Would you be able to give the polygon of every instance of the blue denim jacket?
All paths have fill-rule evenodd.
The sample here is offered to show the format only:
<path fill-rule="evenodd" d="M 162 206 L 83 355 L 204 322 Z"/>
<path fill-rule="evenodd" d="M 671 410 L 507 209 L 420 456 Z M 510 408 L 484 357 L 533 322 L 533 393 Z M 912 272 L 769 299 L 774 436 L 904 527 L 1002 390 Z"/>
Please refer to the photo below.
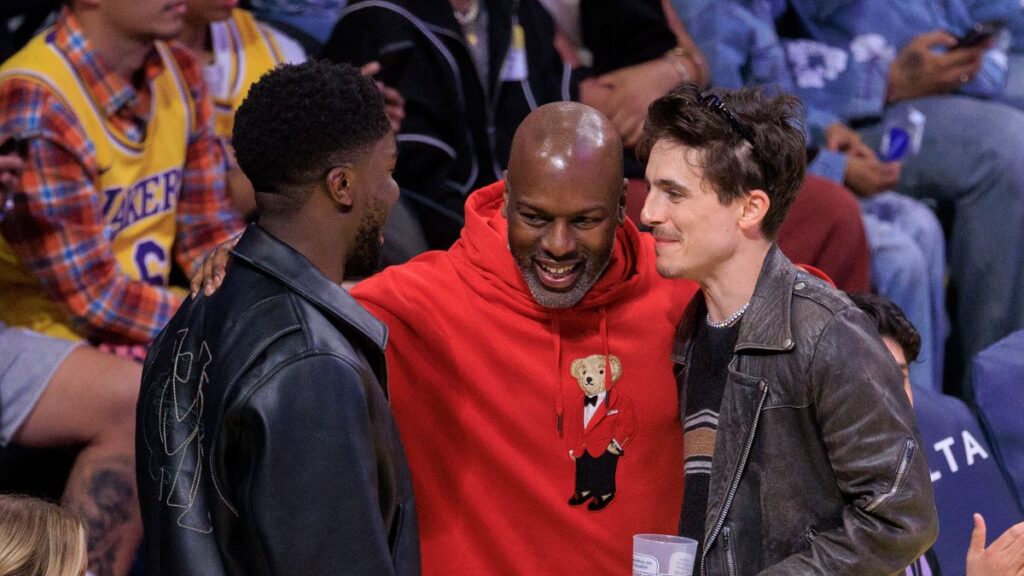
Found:
<path fill-rule="evenodd" d="M 782 1 L 795 15 L 804 32 L 800 37 L 783 39 L 788 62 L 793 71 L 799 94 L 809 101 L 847 119 L 878 117 L 884 108 L 888 68 L 898 51 L 918 35 L 941 28 L 959 37 L 975 22 L 964 0 L 773 0 L 777 14 Z M 971 82 L 961 87 L 959 93 L 981 97 L 992 97 L 1001 94 L 1007 79 L 1007 56 L 1004 48 L 996 47 L 986 53 L 982 69 Z"/>

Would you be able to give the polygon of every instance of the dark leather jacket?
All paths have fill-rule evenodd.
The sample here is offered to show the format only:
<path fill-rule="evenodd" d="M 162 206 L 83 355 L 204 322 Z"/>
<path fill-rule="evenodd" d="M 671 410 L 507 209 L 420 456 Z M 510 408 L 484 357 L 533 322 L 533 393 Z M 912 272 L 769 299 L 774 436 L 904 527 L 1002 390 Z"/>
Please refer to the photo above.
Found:
<path fill-rule="evenodd" d="M 901 373 L 868 318 L 841 293 L 792 265 L 777 247 L 771 247 L 740 329 L 720 410 L 709 491 L 705 543 L 699 552 L 704 558 L 704 575 L 801 574 L 893 574 L 929 548 L 937 534 L 937 521 L 929 475 L 914 416 L 902 386 Z M 673 355 L 681 385 L 685 380 L 687 355 L 694 326 L 707 310 L 700 294 L 685 314 Z"/>
<path fill-rule="evenodd" d="M 188 299 L 153 344 L 146 361 L 137 414 L 137 474 L 145 534 L 144 563 L 147 576 L 215 575 L 419 574 L 418 531 L 410 479 L 387 399 L 384 351 L 386 328 L 313 266 L 304 257 L 257 226 L 251 226 L 238 244 L 222 287 L 213 296 Z"/>

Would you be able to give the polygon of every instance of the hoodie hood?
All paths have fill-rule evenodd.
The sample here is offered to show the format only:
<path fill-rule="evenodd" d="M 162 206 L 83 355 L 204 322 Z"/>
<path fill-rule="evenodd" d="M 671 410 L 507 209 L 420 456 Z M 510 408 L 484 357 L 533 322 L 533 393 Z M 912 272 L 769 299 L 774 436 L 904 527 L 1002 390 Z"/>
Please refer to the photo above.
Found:
<path fill-rule="evenodd" d="M 491 298 L 498 298 L 519 311 L 534 317 L 551 315 L 555 310 L 543 307 L 535 301 L 510 251 L 508 240 L 507 220 L 501 213 L 505 188 L 503 180 L 474 192 L 468 199 L 465 206 L 466 223 L 452 253 L 461 261 L 457 267 L 463 270 L 463 278 L 477 290 Z M 637 227 L 628 218 L 617 229 L 611 257 L 604 273 L 578 304 L 570 308 L 558 309 L 560 316 L 574 311 L 589 311 L 615 301 L 627 292 L 645 288 L 650 281 L 649 275 L 638 274 L 638 269 L 645 265 L 653 268 L 653 261 L 644 261 L 654 258 L 653 249 L 644 245 Z"/>

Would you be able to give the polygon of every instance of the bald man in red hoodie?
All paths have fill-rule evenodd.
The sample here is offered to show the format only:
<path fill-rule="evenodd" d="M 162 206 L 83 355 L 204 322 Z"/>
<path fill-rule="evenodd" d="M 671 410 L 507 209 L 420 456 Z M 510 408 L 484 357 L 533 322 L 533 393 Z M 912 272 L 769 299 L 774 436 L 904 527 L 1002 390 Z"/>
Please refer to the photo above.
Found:
<path fill-rule="evenodd" d="M 691 282 L 662 279 L 655 270 L 653 240 L 626 218 L 621 140 L 608 120 L 593 108 L 568 102 L 542 106 L 526 118 L 515 134 L 506 180 L 474 192 L 466 201 L 466 226 L 450 250 L 429 252 L 359 283 L 351 294 L 389 327 L 388 361 L 391 403 L 411 467 L 420 523 L 423 574 L 581 575 L 628 574 L 631 568 L 631 535 L 643 532 L 676 533 L 681 502 L 683 445 L 670 353 L 676 322 L 697 288 Z M 586 494 L 576 492 L 576 462 L 568 452 L 567 419 L 580 401 L 580 387 L 572 372 L 573 362 L 596 354 L 619 359 L 621 372 L 613 391 L 632 400 L 637 427 L 616 458 L 614 498 L 599 490 Z M 207 261 L 206 276 L 215 286 L 223 262 Z"/>

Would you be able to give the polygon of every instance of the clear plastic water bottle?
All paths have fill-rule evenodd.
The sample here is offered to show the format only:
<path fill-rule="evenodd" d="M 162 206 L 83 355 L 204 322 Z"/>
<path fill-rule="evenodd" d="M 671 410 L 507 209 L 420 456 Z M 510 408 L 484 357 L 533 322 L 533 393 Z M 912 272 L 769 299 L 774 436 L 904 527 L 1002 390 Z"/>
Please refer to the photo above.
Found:
<path fill-rule="evenodd" d="M 925 117 L 923 113 L 912 107 L 908 107 L 904 111 L 890 116 L 886 121 L 879 152 L 880 159 L 885 162 L 898 161 L 908 154 L 912 155 L 918 153 L 920 149 L 925 125 Z"/>

